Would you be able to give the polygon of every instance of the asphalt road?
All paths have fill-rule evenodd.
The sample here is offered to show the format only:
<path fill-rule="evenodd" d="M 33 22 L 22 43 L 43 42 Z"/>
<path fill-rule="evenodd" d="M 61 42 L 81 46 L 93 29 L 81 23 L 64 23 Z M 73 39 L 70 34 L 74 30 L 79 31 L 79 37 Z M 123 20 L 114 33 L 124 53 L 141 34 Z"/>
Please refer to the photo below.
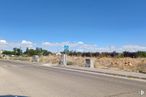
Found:
<path fill-rule="evenodd" d="M 146 83 L 144 82 L 125 79 L 116 78 L 104 76 L 96 74 L 94 74 L 84 73 L 61 69 L 58 68 L 44 67 L 37 65 L 33 65 L 25 63 L 21 63 L 6 61 L 0 61 L 0 97 L 3 95 L 19 95 L 28 97 L 146 97 L 146 93 L 142 96 L 140 94 L 140 90 L 142 90 L 146 92 Z M 8 97 L 9 96 L 2 96 L 4 97 Z"/>

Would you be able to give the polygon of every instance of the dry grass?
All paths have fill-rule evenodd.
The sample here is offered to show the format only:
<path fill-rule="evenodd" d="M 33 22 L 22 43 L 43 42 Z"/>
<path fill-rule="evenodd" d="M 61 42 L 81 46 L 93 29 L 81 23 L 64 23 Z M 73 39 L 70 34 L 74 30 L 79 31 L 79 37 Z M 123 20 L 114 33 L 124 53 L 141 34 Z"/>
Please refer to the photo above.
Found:
<path fill-rule="evenodd" d="M 98 68 L 103 67 L 112 68 L 116 68 L 120 70 L 131 71 L 137 72 L 142 71 L 146 72 L 145 68 L 146 69 L 145 63 L 146 65 L 146 58 L 96 58 L 95 61 L 95 67 Z"/>
<path fill-rule="evenodd" d="M 72 65 L 76 65 L 83 66 L 84 64 L 84 58 L 82 57 L 74 57 L 68 56 L 67 59 L 68 62 L 72 63 Z"/>
<path fill-rule="evenodd" d="M 146 58 L 91 58 L 94 62 L 95 68 L 103 68 L 114 69 L 127 71 L 140 72 L 146 72 Z M 69 56 L 67 57 L 68 63 L 68 65 L 71 65 L 84 66 L 84 61 L 86 57 L 82 57 Z M 50 56 L 41 56 L 40 58 L 40 62 L 45 63 L 47 63 L 58 64 L 60 60 L 60 56 L 52 55 L 48 55 Z M 30 61 L 31 61 L 31 57 L 12 57 L 11 59 L 15 60 Z"/>
<path fill-rule="evenodd" d="M 140 72 L 146 72 L 146 58 L 91 58 L 94 62 L 95 68 L 107 68 L 112 69 L 110 68 L 114 69 L 127 71 Z M 86 57 L 82 57 L 69 56 L 67 57 L 68 63 L 68 65 L 73 65 L 84 66 L 84 61 Z M 52 56 L 42 57 L 41 58 L 41 62 L 46 63 L 58 64 L 59 62 L 59 58 L 60 60 L 59 56 L 51 55 Z"/>
<path fill-rule="evenodd" d="M 15 56 L 13 57 L 9 57 L 10 60 L 16 60 L 27 61 L 31 61 L 31 57 L 25 57 L 19 56 L 21 57 Z"/>
<path fill-rule="evenodd" d="M 47 56 L 41 56 L 40 58 L 40 62 L 45 63 L 47 63 L 58 64 L 60 60 L 58 59 L 60 59 L 59 56 L 54 55 L 51 55 Z"/>

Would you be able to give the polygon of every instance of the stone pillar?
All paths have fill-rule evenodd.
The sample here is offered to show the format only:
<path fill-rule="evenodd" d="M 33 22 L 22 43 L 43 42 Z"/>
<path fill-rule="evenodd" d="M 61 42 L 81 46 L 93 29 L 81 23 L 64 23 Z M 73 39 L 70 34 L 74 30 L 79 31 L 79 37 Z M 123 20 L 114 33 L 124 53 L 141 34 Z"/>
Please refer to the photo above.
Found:
<path fill-rule="evenodd" d="M 85 67 L 92 68 L 94 68 L 94 61 L 92 59 L 88 58 L 86 58 L 85 61 Z"/>
<path fill-rule="evenodd" d="M 60 65 L 62 65 L 66 66 L 67 64 L 67 55 L 66 54 L 62 54 L 60 57 L 60 63 L 59 61 Z"/>
<path fill-rule="evenodd" d="M 66 66 L 67 64 L 67 55 L 65 54 L 63 54 L 63 65 Z"/>
<path fill-rule="evenodd" d="M 33 57 L 32 55 L 32 62 L 39 62 L 40 60 L 39 56 L 38 55 L 34 55 Z"/>

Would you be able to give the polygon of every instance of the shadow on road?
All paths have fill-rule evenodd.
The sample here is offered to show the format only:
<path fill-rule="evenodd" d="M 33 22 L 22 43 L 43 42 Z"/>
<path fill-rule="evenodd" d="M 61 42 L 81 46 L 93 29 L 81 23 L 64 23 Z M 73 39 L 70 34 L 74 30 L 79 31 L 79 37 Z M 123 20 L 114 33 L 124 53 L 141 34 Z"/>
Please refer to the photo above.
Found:
<path fill-rule="evenodd" d="M 15 95 L 0 95 L 0 97 L 27 97 L 29 96 L 25 96 Z"/>

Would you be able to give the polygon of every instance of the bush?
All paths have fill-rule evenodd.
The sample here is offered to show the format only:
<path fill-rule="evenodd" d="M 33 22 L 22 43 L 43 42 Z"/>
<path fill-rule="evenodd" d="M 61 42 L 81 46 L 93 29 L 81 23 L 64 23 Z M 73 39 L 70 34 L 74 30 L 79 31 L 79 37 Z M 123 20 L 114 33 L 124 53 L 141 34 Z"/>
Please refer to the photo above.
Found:
<path fill-rule="evenodd" d="M 146 73 L 146 64 L 140 64 L 137 68 L 140 73 Z"/>
<path fill-rule="evenodd" d="M 68 63 L 67 61 L 67 65 L 73 65 L 73 62 L 69 61 Z"/>

